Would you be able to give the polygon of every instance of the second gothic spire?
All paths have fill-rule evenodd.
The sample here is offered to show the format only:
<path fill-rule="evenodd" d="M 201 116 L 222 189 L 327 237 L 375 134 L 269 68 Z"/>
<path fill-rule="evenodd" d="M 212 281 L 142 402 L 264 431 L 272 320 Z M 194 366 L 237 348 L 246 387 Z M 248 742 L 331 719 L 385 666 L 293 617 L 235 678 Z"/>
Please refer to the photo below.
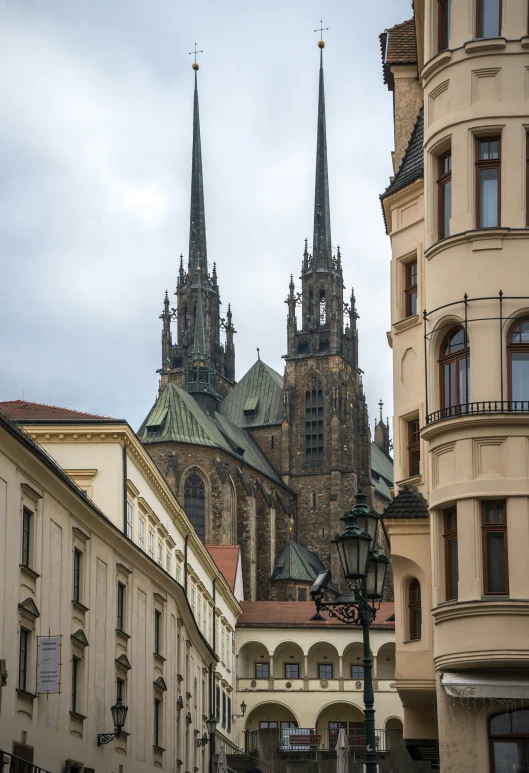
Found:
<path fill-rule="evenodd" d="M 330 263 L 332 256 L 329 193 L 327 153 L 324 81 L 322 54 L 323 56 L 323 41 L 320 41 L 320 57 L 317 140 L 314 221 L 313 256 L 316 265 Z"/>
<path fill-rule="evenodd" d="M 197 78 L 197 66 L 194 73 L 195 80 L 194 95 L 193 130 L 192 159 L 191 192 L 190 224 L 189 259 L 189 272 L 194 272 L 200 264 L 206 278 L 208 274 L 205 215 L 202 164 Z"/>

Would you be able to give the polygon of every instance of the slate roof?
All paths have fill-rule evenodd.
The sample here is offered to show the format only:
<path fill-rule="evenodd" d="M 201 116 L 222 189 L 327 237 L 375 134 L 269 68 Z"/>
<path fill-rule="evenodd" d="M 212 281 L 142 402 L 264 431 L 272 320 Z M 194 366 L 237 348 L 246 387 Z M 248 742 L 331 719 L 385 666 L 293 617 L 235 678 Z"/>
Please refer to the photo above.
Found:
<path fill-rule="evenodd" d="M 124 420 L 115 419 L 111 417 L 88 413 L 71 409 L 32 402 L 23 400 L 8 401 L 0 402 L 0 410 L 13 420 L 22 423 L 44 422 L 48 423 L 55 422 L 68 422 L 73 423 L 94 422 L 101 423 L 99 422 L 125 423 Z"/>
<path fill-rule="evenodd" d="M 386 30 L 379 36 L 382 56 L 384 83 L 388 83 L 391 79 L 391 74 L 389 68 L 392 64 L 413 64 L 417 62 L 417 55 L 415 29 L 415 20 L 413 18 L 396 25 Z"/>
<path fill-rule="evenodd" d="M 262 361 L 258 359 L 250 369 L 222 401 L 219 406 L 219 412 L 230 421 L 240 427 L 252 427 L 281 424 L 283 416 L 283 401 L 282 397 L 283 377 Z"/>
<path fill-rule="evenodd" d="M 393 461 L 372 441 L 371 449 L 372 482 L 377 492 L 389 501 L 391 501 L 391 490 L 394 481 L 393 476 Z"/>
<path fill-rule="evenodd" d="M 391 519 L 410 519 L 429 518 L 428 503 L 414 485 L 405 485 L 384 511 L 382 516 L 384 520 Z"/>
<path fill-rule="evenodd" d="M 424 110 L 422 105 L 420 109 L 406 150 L 399 168 L 393 180 L 381 196 L 382 199 L 404 188 L 424 176 L 424 154 L 423 149 L 424 127 Z"/>
<path fill-rule="evenodd" d="M 208 415 L 191 395 L 174 384 L 168 383 L 159 396 L 137 433 L 140 441 L 144 444 L 159 442 L 180 442 L 217 448 L 228 453 L 277 482 L 281 483 L 280 478 L 257 444 L 246 431 L 235 425 L 217 412 L 212 416 Z"/>
<path fill-rule="evenodd" d="M 346 626 L 347 624 L 330 618 L 326 612 L 321 612 L 322 620 L 312 620 L 316 612 L 314 602 L 310 601 L 301 602 L 269 601 L 241 601 L 242 614 L 237 623 L 237 627 L 270 627 L 279 628 L 300 627 L 317 628 L 340 627 Z M 371 627 L 381 629 L 394 629 L 395 625 L 394 617 L 395 607 L 394 602 L 382 602 L 376 616 L 376 620 Z"/>
<path fill-rule="evenodd" d="M 213 560 L 225 578 L 232 592 L 234 591 L 237 570 L 239 559 L 240 547 L 237 545 L 216 545 L 206 544 L 205 546 Z"/>

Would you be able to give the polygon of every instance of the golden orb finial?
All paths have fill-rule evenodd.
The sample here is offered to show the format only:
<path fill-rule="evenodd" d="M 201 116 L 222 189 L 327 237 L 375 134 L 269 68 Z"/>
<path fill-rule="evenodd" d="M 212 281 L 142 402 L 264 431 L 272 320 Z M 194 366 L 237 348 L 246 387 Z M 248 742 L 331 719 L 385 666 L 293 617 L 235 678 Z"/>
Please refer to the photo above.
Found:
<path fill-rule="evenodd" d="M 318 46 L 321 50 L 322 49 L 325 47 L 325 41 L 323 40 L 319 40 L 318 42 Z"/>
<path fill-rule="evenodd" d="M 200 67 L 199 63 L 195 61 L 192 65 L 193 70 L 198 71 Z"/>

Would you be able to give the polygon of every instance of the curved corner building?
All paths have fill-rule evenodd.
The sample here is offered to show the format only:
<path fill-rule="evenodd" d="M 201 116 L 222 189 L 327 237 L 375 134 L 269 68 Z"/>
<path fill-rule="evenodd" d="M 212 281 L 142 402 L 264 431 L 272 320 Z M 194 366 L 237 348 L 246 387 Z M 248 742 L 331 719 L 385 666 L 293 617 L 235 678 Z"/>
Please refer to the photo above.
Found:
<path fill-rule="evenodd" d="M 386 226 L 392 244 L 391 343 L 394 360 L 394 396 L 395 498 L 385 513 L 393 557 L 397 627 L 397 687 L 405 708 L 404 735 L 413 758 L 440 759 L 442 773 L 523 771 L 529 769 L 529 266 L 529 4 L 522 0 L 414 0 L 414 17 L 381 34 L 384 81 L 393 93 L 395 130 L 394 177 L 381 198 Z"/>

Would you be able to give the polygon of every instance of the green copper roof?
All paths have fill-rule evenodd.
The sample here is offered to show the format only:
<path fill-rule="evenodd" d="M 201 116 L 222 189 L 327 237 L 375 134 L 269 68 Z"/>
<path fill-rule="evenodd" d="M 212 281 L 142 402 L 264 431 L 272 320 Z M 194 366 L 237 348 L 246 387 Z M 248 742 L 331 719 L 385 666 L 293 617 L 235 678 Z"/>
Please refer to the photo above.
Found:
<path fill-rule="evenodd" d="M 272 581 L 287 580 L 293 580 L 309 582 L 313 582 L 316 578 L 318 574 L 326 568 L 321 561 L 317 554 L 308 550 L 298 543 L 294 541 L 289 541 L 285 547 L 279 554 L 275 560 L 274 569 L 271 579 Z"/>
<path fill-rule="evenodd" d="M 377 492 L 389 501 L 392 499 L 391 492 L 391 488 L 393 484 L 393 461 L 373 442 L 371 445 L 371 456 L 372 482 Z"/>
<path fill-rule="evenodd" d="M 219 412 L 231 422 L 240 427 L 252 427 L 281 424 L 283 417 L 283 400 L 282 396 L 283 380 L 279 374 L 259 359 L 220 403 Z"/>
<path fill-rule="evenodd" d="M 242 429 L 234 425 L 225 417 L 217 413 L 213 417 L 208 415 L 197 402 L 194 397 L 172 383 L 168 383 L 160 395 L 137 433 L 140 440 L 144 444 L 164 442 L 179 442 L 212 447 L 225 451 L 275 481 L 281 482 L 280 478 L 255 441 Z"/>

